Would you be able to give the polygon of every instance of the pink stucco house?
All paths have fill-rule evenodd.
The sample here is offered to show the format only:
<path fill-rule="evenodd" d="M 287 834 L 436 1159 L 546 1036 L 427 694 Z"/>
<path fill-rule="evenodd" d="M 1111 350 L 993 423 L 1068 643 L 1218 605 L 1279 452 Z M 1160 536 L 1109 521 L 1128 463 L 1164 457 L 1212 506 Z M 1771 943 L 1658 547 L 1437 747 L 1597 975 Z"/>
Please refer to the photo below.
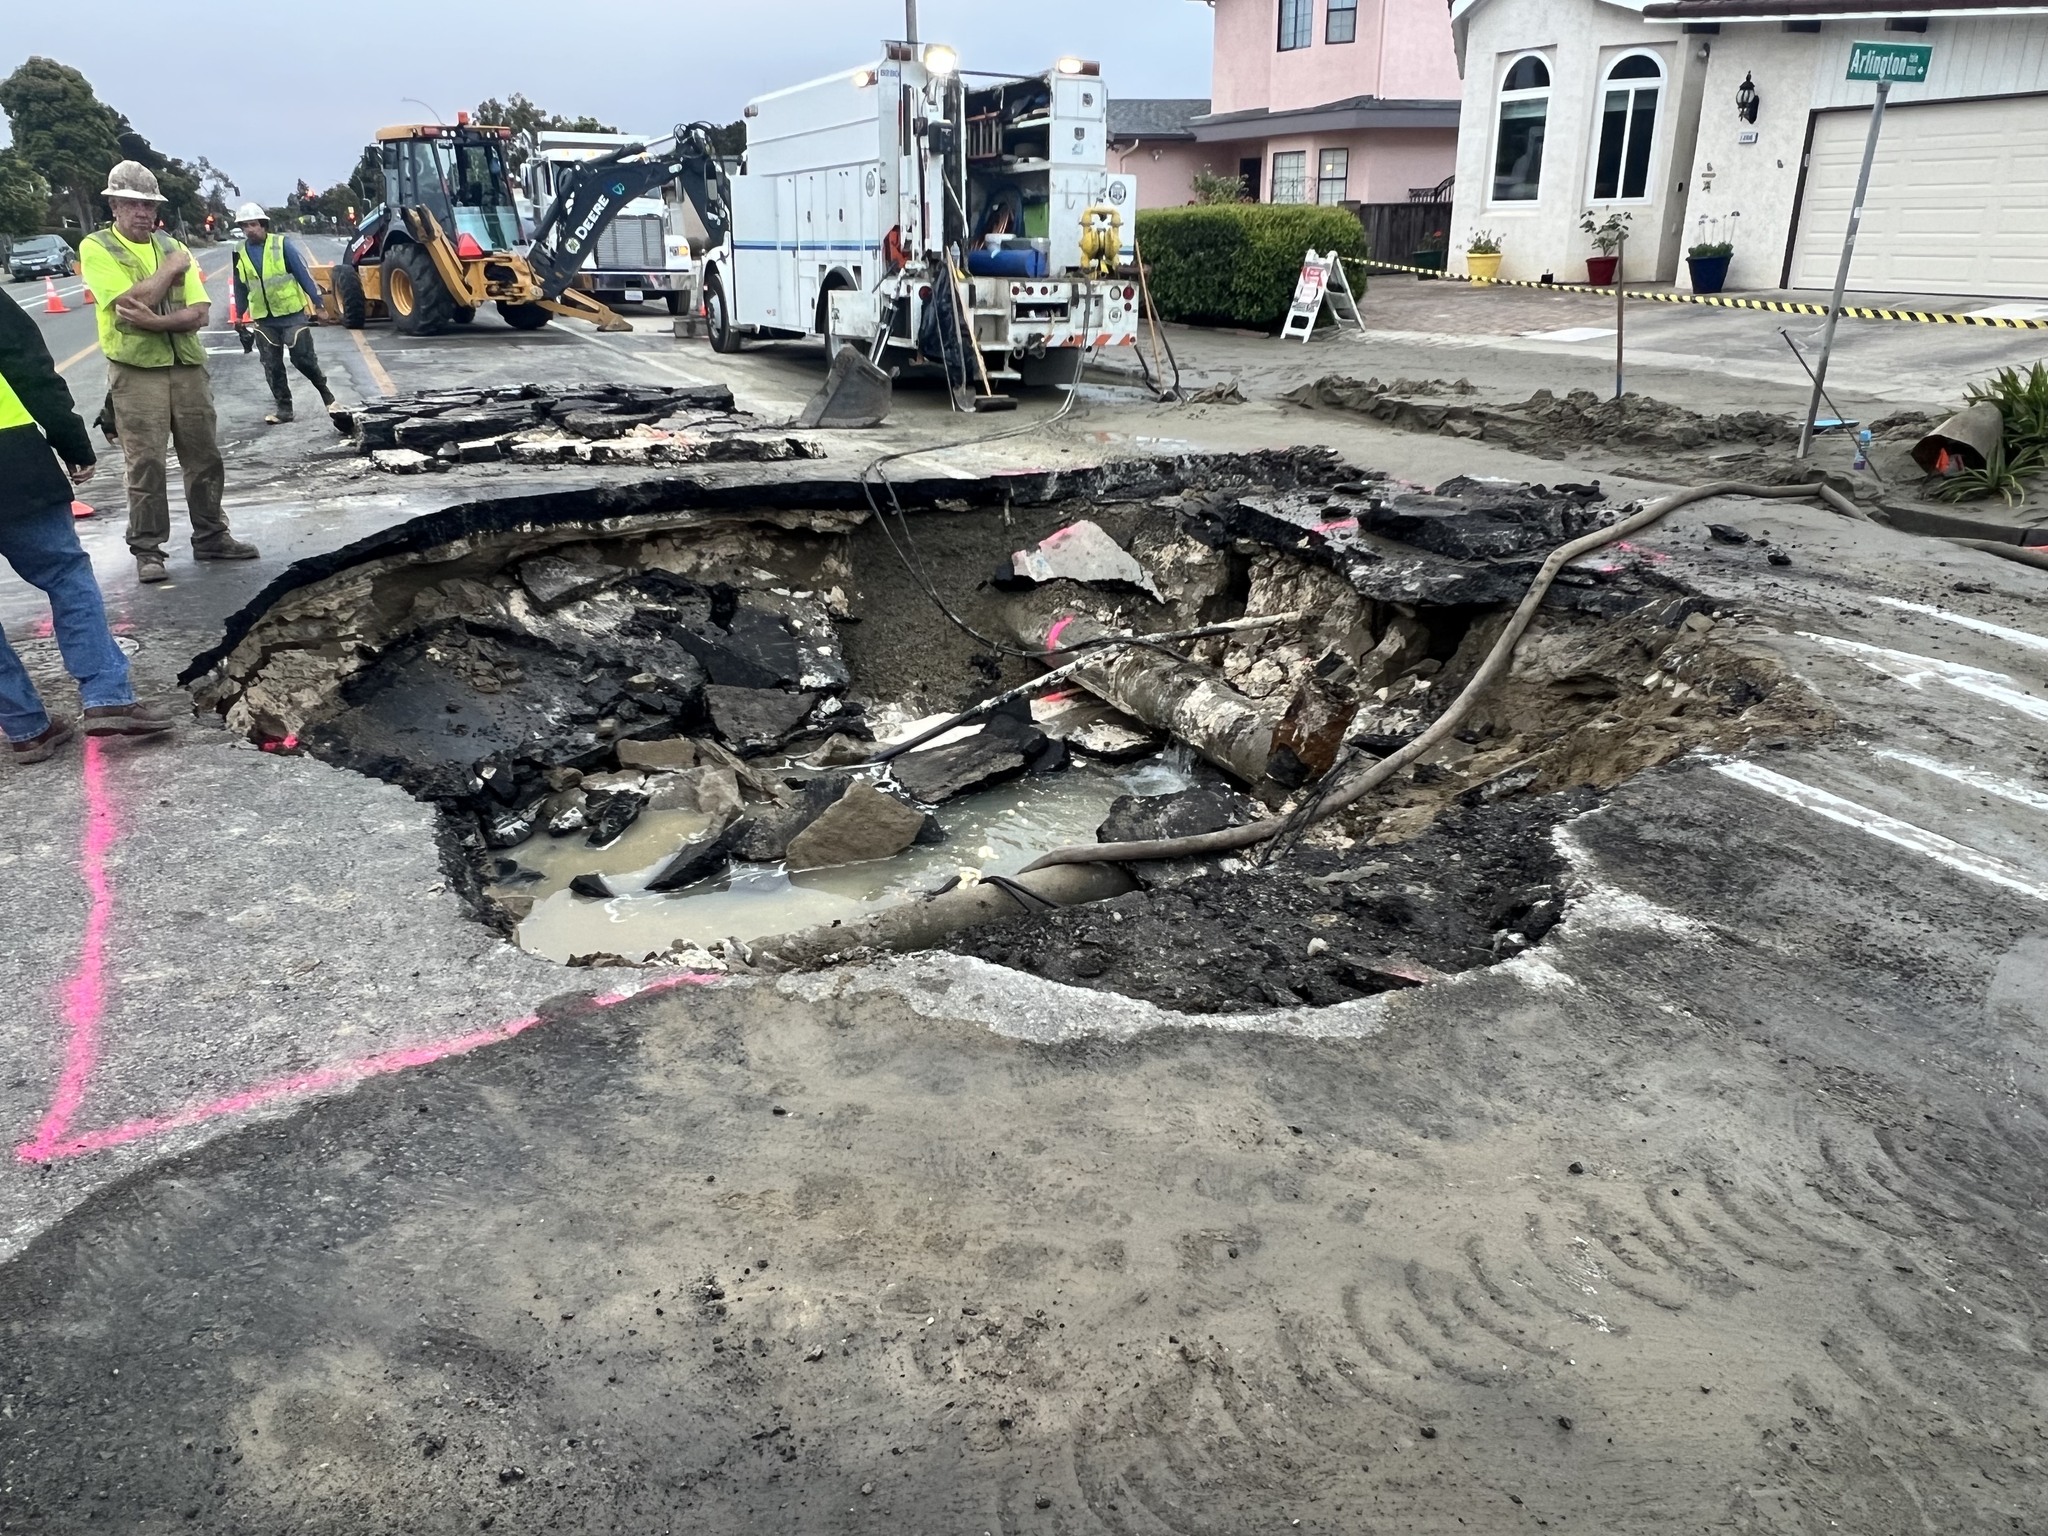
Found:
<path fill-rule="evenodd" d="M 1212 95 L 1205 113 L 1186 112 L 1200 102 L 1126 102 L 1126 134 L 1112 133 L 1119 168 L 1139 174 L 1141 207 L 1188 202 L 1188 181 L 1199 168 L 1238 176 L 1256 200 L 1272 202 L 1407 202 L 1411 190 L 1433 187 L 1454 171 L 1462 89 L 1446 0 L 1207 0 L 1214 12 Z"/>

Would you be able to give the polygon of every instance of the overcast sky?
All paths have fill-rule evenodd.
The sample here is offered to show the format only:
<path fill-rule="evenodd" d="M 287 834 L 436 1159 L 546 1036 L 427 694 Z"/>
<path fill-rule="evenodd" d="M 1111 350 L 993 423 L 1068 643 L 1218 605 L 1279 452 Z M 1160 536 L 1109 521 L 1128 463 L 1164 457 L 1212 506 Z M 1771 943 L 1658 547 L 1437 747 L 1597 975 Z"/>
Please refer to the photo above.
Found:
<path fill-rule="evenodd" d="M 731 120 L 750 97 L 870 60 L 880 39 L 903 33 L 903 0 L 628 0 L 599 7 L 554 0 L 365 0 L 361 3 L 182 7 L 111 0 L 84 9 L 1 0 L 9 14 L 0 31 L 0 77 L 34 54 L 81 69 L 102 99 L 124 113 L 164 152 L 192 160 L 204 154 L 238 181 L 246 195 L 274 204 L 302 177 L 320 189 L 344 178 L 377 125 L 431 117 L 401 98 L 420 97 L 448 119 L 483 98 L 522 91 L 552 112 L 591 114 L 631 132 L 661 132 L 680 119 Z M 956 45 L 967 68 L 1036 71 L 1067 51 L 1099 59 L 1113 96 L 1208 96 L 1211 10 L 1199 0 L 920 0 L 921 34 Z"/>

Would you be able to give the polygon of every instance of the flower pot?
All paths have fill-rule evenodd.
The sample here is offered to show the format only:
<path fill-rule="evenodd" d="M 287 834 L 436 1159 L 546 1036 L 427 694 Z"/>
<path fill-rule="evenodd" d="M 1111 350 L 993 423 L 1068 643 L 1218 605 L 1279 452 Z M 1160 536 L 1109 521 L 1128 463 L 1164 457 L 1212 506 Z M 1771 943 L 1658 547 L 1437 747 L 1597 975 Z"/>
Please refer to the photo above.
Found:
<path fill-rule="evenodd" d="M 1411 253 L 1408 264 L 1414 267 L 1426 269 L 1433 272 L 1441 272 L 1445 269 L 1446 252 L 1442 250 L 1423 250 Z"/>
<path fill-rule="evenodd" d="M 1476 280 L 1489 281 L 1497 278 L 1502 261 L 1502 253 L 1498 252 L 1487 253 L 1467 252 L 1466 259 L 1468 274 Z"/>
<path fill-rule="evenodd" d="M 1595 255 L 1587 258 L 1588 283 L 1593 286 L 1607 286 L 1614 283 L 1620 257 L 1616 255 Z"/>
<path fill-rule="evenodd" d="M 1701 294 L 1719 293 L 1724 286 L 1732 256 L 1696 257 L 1689 256 L 1687 260 L 1694 292 Z"/>

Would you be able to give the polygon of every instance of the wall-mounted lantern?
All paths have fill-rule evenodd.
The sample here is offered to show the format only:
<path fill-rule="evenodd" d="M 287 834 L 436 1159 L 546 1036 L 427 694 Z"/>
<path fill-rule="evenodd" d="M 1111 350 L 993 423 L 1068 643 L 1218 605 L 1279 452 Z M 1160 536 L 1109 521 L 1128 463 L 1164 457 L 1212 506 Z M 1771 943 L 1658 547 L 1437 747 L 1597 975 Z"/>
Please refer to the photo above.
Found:
<path fill-rule="evenodd" d="M 1754 85 L 1752 72 L 1746 72 L 1744 80 L 1738 88 L 1736 95 L 1736 109 L 1739 118 L 1748 123 L 1756 123 L 1760 105 L 1760 97 Z"/>

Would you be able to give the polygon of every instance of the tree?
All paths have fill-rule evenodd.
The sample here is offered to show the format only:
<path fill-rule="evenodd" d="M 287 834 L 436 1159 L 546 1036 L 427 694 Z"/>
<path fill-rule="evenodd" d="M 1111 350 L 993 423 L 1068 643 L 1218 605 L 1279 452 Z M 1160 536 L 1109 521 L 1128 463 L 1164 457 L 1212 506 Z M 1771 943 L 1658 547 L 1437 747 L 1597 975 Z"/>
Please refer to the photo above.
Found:
<path fill-rule="evenodd" d="M 44 57 L 32 57 L 0 83 L 0 108 L 8 117 L 16 152 L 68 203 L 82 229 L 97 225 L 97 195 L 111 166 L 122 157 L 118 138 L 122 125 L 118 116 L 98 100 L 81 72 Z"/>
<path fill-rule="evenodd" d="M 511 127 L 514 135 L 507 148 L 507 164 L 516 177 L 528 157 L 527 141 L 530 135 L 543 130 L 596 133 L 615 133 L 620 131 L 588 115 L 572 118 L 546 112 L 522 93 L 514 93 L 507 101 L 487 98 L 476 106 L 471 118 L 478 123 Z"/>
<path fill-rule="evenodd" d="M 744 155 L 746 148 L 746 126 L 743 118 L 720 127 L 713 126 L 709 135 L 714 150 L 723 159 L 736 159 Z"/>
<path fill-rule="evenodd" d="M 0 149 L 0 235 L 25 236 L 42 232 L 49 217 L 51 190 L 47 180 L 14 149 Z"/>

